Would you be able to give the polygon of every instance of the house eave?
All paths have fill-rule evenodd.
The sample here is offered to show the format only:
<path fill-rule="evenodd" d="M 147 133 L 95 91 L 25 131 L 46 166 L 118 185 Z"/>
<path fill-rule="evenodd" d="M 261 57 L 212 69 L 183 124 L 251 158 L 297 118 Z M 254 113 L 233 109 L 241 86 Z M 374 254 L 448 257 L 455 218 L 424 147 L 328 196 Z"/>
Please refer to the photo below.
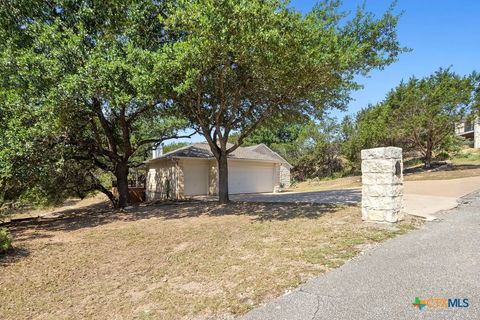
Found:
<path fill-rule="evenodd" d="M 215 157 L 197 157 L 175 156 L 167 157 L 169 156 L 165 157 L 160 157 L 153 159 L 147 160 L 146 163 L 158 162 L 158 161 L 170 159 L 170 160 L 177 159 L 199 160 L 216 160 Z M 282 164 L 281 161 L 276 160 L 272 159 L 273 160 L 267 159 L 260 159 L 240 158 L 228 158 L 229 161 L 241 161 L 258 162 L 273 163 Z"/>

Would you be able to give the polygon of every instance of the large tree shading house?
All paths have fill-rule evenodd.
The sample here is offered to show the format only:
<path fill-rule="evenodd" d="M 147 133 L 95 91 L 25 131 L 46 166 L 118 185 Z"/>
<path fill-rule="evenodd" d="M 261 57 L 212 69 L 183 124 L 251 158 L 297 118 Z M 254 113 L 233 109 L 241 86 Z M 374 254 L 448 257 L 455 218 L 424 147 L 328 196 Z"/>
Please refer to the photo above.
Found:
<path fill-rule="evenodd" d="M 154 158 L 147 162 L 148 170 L 146 186 L 146 194 L 147 200 L 162 199 L 180 199 L 200 195 L 218 195 L 218 174 L 217 163 L 207 143 L 197 143 L 163 154 L 156 153 Z M 229 174 L 229 194 L 273 192 L 290 185 L 290 171 L 292 167 L 286 160 L 263 144 L 254 146 L 237 148 L 228 158 Z"/>

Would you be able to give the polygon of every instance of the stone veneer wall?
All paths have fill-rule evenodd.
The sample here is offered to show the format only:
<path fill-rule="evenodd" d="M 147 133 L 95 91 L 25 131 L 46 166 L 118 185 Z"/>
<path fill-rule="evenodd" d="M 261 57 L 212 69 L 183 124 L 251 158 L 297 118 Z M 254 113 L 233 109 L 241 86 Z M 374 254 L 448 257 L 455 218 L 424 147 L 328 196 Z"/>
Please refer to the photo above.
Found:
<path fill-rule="evenodd" d="M 388 222 L 396 222 L 403 219 L 403 176 L 402 149 L 394 147 L 361 150 L 362 168 L 362 219 L 367 221 Z"/>
<path fill-rule="evenodd" d="M 164 159 L 149 164 L 149 167 L 146 180 L 146 201 L 156 200 L 177 199 L 183 189 L 179 185 L 177 177 L 179 172 L 178 165 L 174 160 Z"/>
<path fill-rule="evenodd" d="M 208 179 L 209 179 L 208 186 L 208 194 L 211 195 L 217 195 L 218 193 L 218 171 L 216 161 L 214 160 L 209 164 L 209 168 Z"/>
<path fill-rule="evenodd" d="M 280 165 L 280 173 L 279 171 L 280 179 L 280 183 L 282 187 L 290 187 L 291 183 L 291 180 L 290 169 L 284 166 L 285 165 Z"/>
<path fill-rule="evenodd" d="M 183 199 L 184 197 L 184 174 L 183 170 L 184 164 L 183 160 L 178 160 L 176 161 L 175 162 L 175 169 L 177 178 L 176 191 L 176 198 L 174 199 Z"/>

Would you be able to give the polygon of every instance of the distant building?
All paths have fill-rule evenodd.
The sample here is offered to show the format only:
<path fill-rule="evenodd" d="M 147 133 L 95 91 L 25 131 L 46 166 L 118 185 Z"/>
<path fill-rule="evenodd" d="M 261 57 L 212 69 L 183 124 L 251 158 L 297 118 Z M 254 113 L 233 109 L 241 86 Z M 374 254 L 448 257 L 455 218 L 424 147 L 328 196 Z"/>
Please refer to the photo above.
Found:
<path fill-rule="evenodd" d="M 480 148 L 480 120 L 477 116 L 473 119 L 467 119 L 461 122 L 456 125 L 455 130 L 456 134 L 465 138 L 469 140 L 473 141 L 473 147 L 476 148 Z"/>

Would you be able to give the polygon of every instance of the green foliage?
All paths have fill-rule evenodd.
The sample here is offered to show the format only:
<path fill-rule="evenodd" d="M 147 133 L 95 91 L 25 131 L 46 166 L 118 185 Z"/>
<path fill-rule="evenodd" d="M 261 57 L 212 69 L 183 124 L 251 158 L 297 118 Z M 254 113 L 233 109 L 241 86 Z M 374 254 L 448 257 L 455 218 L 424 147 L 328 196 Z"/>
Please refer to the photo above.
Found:
<path fill-rule="evenodd" d="M 3 41 L 0 45 L 0 83 L 7 101 L 18 116 L 9 120 L 12 130 L 17 130 L 21 137 L 8 140 L 7 152 L 18 156 L 17 149 L 24 149 L 23 144 L 33 144 L 39 147 L 39 156 L 47 155 L 51 160 L 46 163 L 62 172 L 61 177 L 72 167 L 80 169 L 74 175 L 88 177 L 90 188 L 98 189 L 110 196 L 115 205 L 115 200 L 98 178 L 99 170 L 113 173 L 124 187 L 130 167 L 139 165 L 149 154 L 150 147 L 176 135 L 177 130 L 184 127 L 186 123 L 171 112 L 156 78 L 160 76 L 155 69 L 155 55 L 164 42 L 172 40 L 157 17 L 166 11 L 163 2 L 149 0 L 129 2 L 55 0 L 51 2 L 39 1 L 23 2 L 10 2 L 0 8 L 0 22 Z M 58 190 L 36 188 L 29 193 L 42 196 Z M 121 206 L 125 204 L 128 193 L 123 188 L 120 192 Z M 27 119 L 40 116 L 41 121 L 33 120 L 30 129 Z M 37 163 L 27 156 L 23 161 L 32 165 Z M 45 172 L 44 176 L 53 181 L 52 172 Z M 50 143 L 35 144 L 32 140 L 43 140 Z M 59 153 L 50 151 L 59 147 Z M 36 134 L 33 130 L 40 132 L 39 139 Z"/>
<path fill-rule="evenodd" d="M 319 3 L 306 17 L 288 7 L 284 1 L 243 1 L 223 0 L 219 1 L 179 1 L 170 8 L 171 12 L 164 21 L 168 30 L 181 33 L 179 40 L 164 47 L 164 58 L 159 65 L 169 77 L 164 81 L 174 84 L 175 96 L 185 114 L 206 134 L 215 129 L 218 137 L 237 130 L 239 144 L 250 133 L 261 119 L 261 123 L 274 112 L 276 117 L 291 114 L 323 115 L 323 107 L 343 107 L 348 99 L 348 91 L 358 86 L 353 80 L 354 74 L 364 74 L 375 68 L 380 68 L 394 61 L 399 53 L 403 51 L 396 38 L 395 28 L 398 17 L 388 12 L 378 20 L 361 8 L 352 20 L 344 21 L 344 12 L 338 12 L 338 2 Z M 186 102 L 198 97 L 201 101 L 197 107 Z"/>
<path fill-rule="evenodd" d="M 0 166 L 0 211 L 3 203 L 15 201 L 27 202 L 31 205 L 38 206 L 60 202 L 70 195 L 81 196 L 90 189 L 90 180 L 85 175 L 85 168 L 76 162 L 66 159 L 65 150 L 62 145 L 57 143 L 57 138 L 52 132 L 51 124 L 52 120 L 49 114 L 44 109 L 16 104 L 18 98 L 10 92 L 6 94 L 3 90 L 4 97 L 7 97 L 0 106 Z"/>
<path fill-rule="evenodd" d="M 264 143 L 270 148 L 275 151 L 290 163 L 295 163 L 295 162 L 299 155 L 299 149 L 297 148 L 298 140 L 305 127 L 305 123 L 309 123 L 311 120 L 305 119 L 302 121 L 296 121 L 286 122 L 280 119 L 273 119 L 264 125 L 255 130 L 252 134 L 245 139 L 245 145 L 254 145 Z M 237 134 L 230 136 L 235 143 L 238 135 Z"/>
<path fill-rule="evenodd" d="M 396 29 L 398 18 L 389 11 L 378 19 L 362 8 L 348 21 L 346 13 L 339 11 L 339 1 L 324 1 L 317 4 L 312 11 L 305 15 L 288 7 L 288 2 L 279 0 L 212 0 L 202 1 L 181 0 L 170 4 L 168 13 L 162 21 L 168 31 L 177 36 L 177 40 L 162 47 L 156 68 L 164 77 L 159 80 L 164 88 L 173 88 L 170 96 L 177 107 L 205 137 L 219 164 L 219 195 L 222 202 L 228 202 L 227 155 L 240 146 L 253 131 L 273 117 L 292 120 L 304 117 L 321 118 L 326 108 L 344 108 L 349 99 L 349 91 L 360 86 L 354 81 L 355 75 L 364 75 L 373 69 L 380 69 L 396 60 L 397 56 L 405 50 L 398 43 Z M 226 144 L 231 134 L 236 134 L 235 144 L 228 148 Z"/>
<path fill-rule="evenodd" d="M 474 116 L 480 116 L 480 75 L 477 71 L 473 71 L 470 77 L 472 82 L 473 90 L 473 100 L 471 108 L 472 114 Z"/>
<path fill-rule="evenodd" d="M 400 143 L 401 139 L 397 135 L 395 128 L 391 125 L 395 120 L 393 117 L 392 111 L 388 106 L 381 104 L 370 106 L 358 112 L 355 117 L 354 121 L 349 117 L 344 118 L 342 122 L 342 153 L 350 162 L 355 169 L 359 169 L 360 159 L 360 151 L 363 149 L 386 146 L 400 146 L 406 148 L 407 146 Z"/>
<path fill-rule="evenodd" d="M 309 178 L 322 178 L 332 176 L 336 174 L 340 174 L 344 169 L 341 157 L 340 127 L 334 119 L 326 118 L 318 123 L 312 122 L 305 126 L 295 144 L 297 154 L 294 163 L 293 161 L 294 168 L 292 171 L 293 178 L 298 181 L 303 181 Z"/>
<path fill-rule="evenodd" d="M 405 137 L 424 158 L 425 167 L 429 167 L 435 153 L 447 152 L 459 144 L 454 131 L 455 125 L 469 112 L 473 90 L 471 77 L 461 76 L 448 69 L 440 69 L 431 75 L 421 79 L 412 77 L 407 82 L 403 82 L 389 93 L 384 103 L 392 111 L 395 121 L 390 123 L 392 127 L 396 128 L 401 136 Z"/>
<path fill-rule="evenodd" d="M 455 154 L 463 143 L 462 139 L 457 136 L 454 131 L 455 125 L 468 114 L 471 107 L 472 98 L 475 94 L 472 80 L 475 76 L 465 77 L 460 76 L 447 69 L 440 69 L 433 74 L 421 79 L 413 77 L 407 81 L 403 82 L 389 93 L 384 101 L 376 105 L 368 107 L 357 114 L 354 122 L 349 118 L 344 119 L 343 128 L 345 135 L 343 143 L 343 153 L 347 159 L 358 167 L 360 163 L 359 155 L 362 149 L 386 146 L 397 146 L 403 148 L 404 152 L 414 151 L 422 155 L 426 167 L 430 166 L 430 163 L 435 155 L 445 158 L 447 154 Z"/>
<path fill-rule="evenodd" d="M 289 143 L 297 139 L 301 131 L 304 124 L 296 123 L 275 123 L 275 125 L 265 126 L 259 128 L 253 132 L 250 136 L 245 139 L 245 145 L 253 145 L 257 144 L 264 143 L 268 145 L 279 145 Z"/>
<path fill-rule="evenodd" d="M 289 123 L 283 124 L 280 122 L 261 127 L 255 131 L 245 140 L 247 145 L 251 145 L 263 143 L 276 152 L 294 166 L 292 170 L 292 179 L 296 181 L 302 181 L 313 178 L 323 178 L 335 175 L 343 175 L 344 166 L 341 154 L 341 148 L 340 125 L 333 119 L 326 117 L 321 121 L 314 121 L 306 120 L 303 124 L 297 123 Z"/>
<path fill-rule="evenodd" d="M 191 143 L 183 142 L 173 142 L 175 143 L 170 143 L 163 146 L 163 152 L 166 153 L 189 145 Z"/>
<path fill-rule="evenodd" d="M 9 250 L 12 246 L 12 239 L 7 229 L 3 228 L 0 228 L 0 253 L 3 253 Z"/>

